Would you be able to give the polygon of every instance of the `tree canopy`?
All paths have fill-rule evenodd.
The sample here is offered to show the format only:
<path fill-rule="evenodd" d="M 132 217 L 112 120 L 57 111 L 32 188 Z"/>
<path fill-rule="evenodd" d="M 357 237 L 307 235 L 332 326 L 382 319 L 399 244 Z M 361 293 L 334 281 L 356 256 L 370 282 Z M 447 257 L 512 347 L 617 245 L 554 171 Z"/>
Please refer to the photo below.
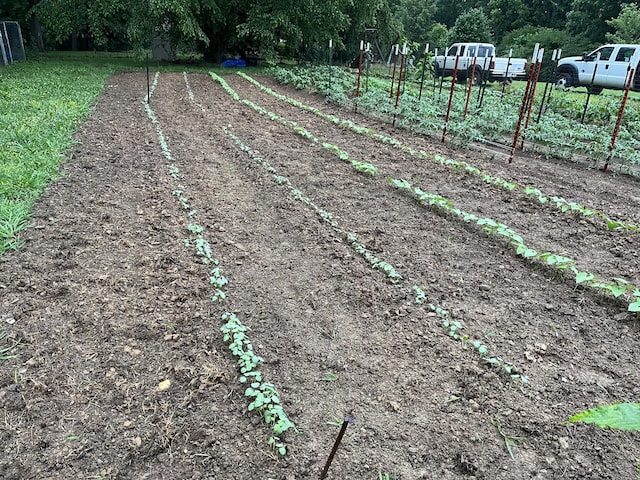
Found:
<path fill-rule="evenodd" d="M 640 39 L 640 9 L 636 3 L 632 3 L 623 5 L 620 14 L 615 18 L 606 21 L 607 25 L 614 28 L 616 32 L 610 33 L 606 33 L 606 40 L 612 43 L 637 43 Z"/>
<path fill-rule="evenodd" d="M 540 37 L 554 45 L 561 44 L 565 53 L 575 53 L 595 47 L 607 41 L 638 41 L 640 34 L 640 10 L 637 3 L 626 4 L 619 0 L 463 0 L 459 2 L 443 0 L 269 0 L 0 0 L 0 19 L 20 20 L 26 33 L 39 19 L 47 45 L 54 48 L 72 38 L 84 38 L 86 48 L 148 48 L 153 37 L 159 35 L 168 37 L 175 46 L 203 53 L 207 59 L 220 60 L 224 54 L 237 55 L 255 54 L 275 60 L 280 55 L 305 60 L 324 58 L 328 41 L 332 39 L 337 55 L 345 61 L 354 56 L 366 29 L 375 29 L 382 50 L 388 50 L 391 44 L 406 40 L 421 43 L 441 44 L 446 33 L 448 41 L 491 41 L 504 46 L 511 41 L 521 48 L 530 48 L 526 43 Z"/>

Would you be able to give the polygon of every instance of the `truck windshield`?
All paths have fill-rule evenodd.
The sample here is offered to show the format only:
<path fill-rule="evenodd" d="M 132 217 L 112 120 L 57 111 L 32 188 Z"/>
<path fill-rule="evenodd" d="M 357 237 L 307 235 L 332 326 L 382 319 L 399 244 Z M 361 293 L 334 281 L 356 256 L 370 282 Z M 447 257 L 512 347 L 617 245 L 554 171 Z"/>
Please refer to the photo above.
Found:
<path fill-rule="evenodd" d="M 593 59 L 594 61 L 597 57 L 598 53 L 600 54 L 600 60 L 608 61 L 613 53 L 614 47 L 602 47 L 598 49 L 589 54 L 589 58 Z"/>

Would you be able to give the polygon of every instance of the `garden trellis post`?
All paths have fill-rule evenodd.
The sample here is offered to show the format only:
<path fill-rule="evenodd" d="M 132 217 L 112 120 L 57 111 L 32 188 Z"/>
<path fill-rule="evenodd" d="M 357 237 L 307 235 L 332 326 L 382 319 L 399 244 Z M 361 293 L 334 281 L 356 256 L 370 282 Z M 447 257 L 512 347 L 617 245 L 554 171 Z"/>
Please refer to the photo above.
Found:
<path fill-rule="evenodd" d="M 371 61 L 371 45 L 368 41 L 365 48 L 366 58 L 366 64 L 365 85 L 365 92 L 368 92 L 369 80 L 370 69 Z"/>
<path fill-rule="evenodd" d="M 450 93 L 449 98 L 443 131 L 441 143 L 444 143 L 448 125 L 452 103 L 454 93 L 457 74 L 460 55 L 461 54 L 457 53 L 455 59 L 454 68 L 451 83 Z M 446 57 L 445 59 L 445 66 L 446 64 Z"/>
<path fill-rule="evenodd" d="M 473 59 L 472 64 L 471 74 L 469 78 L 466 100 L 463 116 L 463 120 L 466 119 L 467 112 L 473 84 L 475 73 L 477 61 L 477 55 L 474 55 Z"/>
<path fill-rule="evenodd" d="M 528 107 L 520 148 L 520 150 L 523 150 L 528 126 L 535 98 L 536 89 L 542 65 L 544 53 L 544 48 L 540 48 L 538 52 L 537 64 L 535 77 L 533 83 L 531 87 L 531 92 Z"/>
<path fill-rule="evenodd" d="M 513 56 L 513 50 L 512 47 L 509 51 L 508 59 L 503 82 L 502 86 L 501 97 L 502 98 L 504 98 L 505 91 L 505 87 L 508 80 L 508 75 L 509 69 L 511 65 L 511 61 Z"/>
<path fill-rule="evenodd" d="M 555 81 L 555 77 L 559 63 L 560 59 L 561 59 L 562 49 L 558 49 L 557 55 L 556 58 L 556 64 L 555 62 L 552 78 L 552 80 Z M 546 101 L 547 106 L 548 105 L 551 99 L 553 88 L 550 88 L 548 97 Z"/>
<path fill-rule="evenodd" d="M 628 65 L 628 77 L 617 119 L 613 134 L 612 135 L 611 143 L 609 149 L 609 153 L 605 163 L 602 169 L 603 173 L 607 171 L 610 162 L 613 156 L 616 140 L 619 132 L 626 104 L 631 86 L 634 80 L 635 73 L 637 69 L 640 58 L 640 49 L 637 48 Z"/>
<path fill-rule="evenodd" d="M 392 47 L 393 48 L 395 52 L 394 59 L 393 71 L 392 75 L 391 84 L 390 94 L 389 98 L 393 98 L 393 94 L 395 78 L 395 74 L 397 65 L 397 61 L 399 52 L 399 44 L 397 44 Z"/>
<path fill-rule="evenodd" d="M 533 50 L 532 61 L 530 66 L 522 103 L 514 134 L 514 138 L 510 152 L 508 163 L 512 163 L 520 132 L 523 117 L 526 110 L 527 103 L 535 68 L 539 45 L 540 44 L 536 43 Z"/>
<path fill-rule="evenodd" d="M 343 422 L 340 430 L 328 459 L 322 472 L 320 478 L 322 480 L 326 478 L 328 473 L 329 468 L 331 464 L 344 435 L 349 424 L 355 422 L 355 419 L 351 417 L 346 417 Z"/>
<path fill-rule="evenodd" d="M 397 110 L 399 104 L 399 100 L 401 89 L 403 70 L 404 64 L 406 59 L 407 51 L 407 44 L 405 43 L 402 48 L 401 61 L 398 81 L 396 97 L 394 110 Z M 394 116 L 393 120 L 392 125 L 395 126 L 396 116 L 397 118 L 397 112 L 394 112 Z"/>
<path fill-rule="evenodd" d="M 332 60 L 332 39 L 329 39 L 328 52 L 329 60 L 328 58 L 329 64 L 328 78 L 329 96 L 331 92 L 331 86 L 332 78 L 331 80 Z"/>
<path fill-rule="evenodd" d="M 489 74 L 484 73 L 480 87 L 478 91 L 478 96 L 477 109 L 481 109 L 488 82 Z M 490 57 L 486 55 L 483 59 L 483 72 L 488 72 L 487 71 L 487 60 L 489 60 L 489 67 L 495 61 L 493 56 Z"/>
<path fill-rule="evenodd" d="M 583 111 L 580 124 L 584 124 L 584 121 L 590 100 L 590 98 L 592 91 L 593 84 L 594 84 L 600 58 L 600 52 L 598 52 L 594 65 L 594 69 L 588 89 L 584 107 Z"/>
<path fill-rule="evenodd" d="M 436 74 L 435 67 L 436 66 L 432 65 L 433 79 L 433 88 L 432 97 L 435 98 L 436 92 Z M 437 58 L 438 54 L 438 50 L 436 47 L 434 50 L 434 59 Z"/>
<path fill-rule="evenodd" d="M 424 82 L 426 67 L 426 66 L 428 59 L 429 43 L 427 43 L 424 52 L 423 62 L 422 69 L 420 85 L 419 94 L 419 102 L 421 99 Z"/>
<path fill-rule="evenodd" d="M 548 77 L 546 81 L 545 87 L 540 105 L 536 121 L 536 124 L 538 124 L 540 120 L 547 95 L 547 93 L 551 80 L 555 77 L 556 67 L 557 63 L 554 63 L 554 67 L 550 78 Z M 552 62 L 556 62 L 558 52 L 557 48 L 552 51 Z"/>
<path fill-rule="evenodd" d="M 360 92 L 361 81 L 362 69 L 362 64 L 364 52 L 364 42 L 362 39 L 360 42 L 359 57 L 358 72 L 357 83 L 356 96 L 354 104 L 354 112 L 358 113 L 357 112 L 357 104 Z"/>

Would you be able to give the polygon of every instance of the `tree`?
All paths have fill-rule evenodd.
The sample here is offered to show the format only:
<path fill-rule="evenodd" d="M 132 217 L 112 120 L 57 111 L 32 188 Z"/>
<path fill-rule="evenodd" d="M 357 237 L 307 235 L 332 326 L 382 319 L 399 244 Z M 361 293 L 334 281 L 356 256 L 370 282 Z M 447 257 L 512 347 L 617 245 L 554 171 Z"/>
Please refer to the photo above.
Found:
<path fill-rule="evenodd" d="M 615 43 L 637 43 L 640 39 L 640 9 L 635 2 L 630 4 L 624 4 L 620 13 L 617 17 L 606 21 L 607 25 L 615 29 L 614 33 L 606 32 L 606 38 L 608 42 Z"/>
<path fill-rule="evenodd" d="M 320 51 L 331 37 L 340 49 L 340 40 L 352 25 L 361 37 L 365 24 L 372 23 L 377 15 L 388 4 L 386 0 L 309 0 L 302 2 L 295 0 L 130 0 L 126 2 L 122 0 L 43 0 L 33 9 L 45 22 L 46 32 L 59 43 L 80 32 L 89 35 L 96 46 L 105 45 L 111 37 L 124 37 L 140 48 L 148 47 L 155 36 L 168 37 L 173 45 L 199 50 L 209 59 L 219 61 L 224 53 L 239 54 L 255 53 L 274 60 L 281 49 L 302 54 Z"/>
<path fill-rule="evenodd" d="M 498 49 L 503 54 L 513 48 L 514 57 L 521 57 L 530 58 L 533 52 L 536 43 L 545 48 L 545 57 L 549 57 L 553 49 L 564 48 L 569 41 L 569 37 L 566 31 L 542 27 L 536 27 L 528 25 L 508 33 L 499 44 Z"/>
<path fill-rule="evenodd" d="M 389 45 L 396 43 L 402 36 L 402 25 L 393 12 L 392 8 L 386 0 L 369 0 L 354 2 L 352 6 L 346 9 L 346 13 L 350 20 L 349 26 L 338 43 L 339 48 L 343 48 L 338 57 L 339 61 L 350 62 L 359 54 L 359 42 L 365 38 L 365 29 L 376 29 L 367 35 L 368 41 L 375 40 L 382 51 L 378 51 L 376 45 L 371 45 L 374 56 L 384 56 Z"/>
<path fill-rule="evenodd" d="M 567 31 L 581 42 L 581 37 L 590 42 L 591 46 L 598 46 L 606 41 L 606 33 L 611 32 L 612 28 L 605 21 L 617 17 L 621 9 L 621 1 L 603 0 L 574 0 L 570 11 L 567 15 Z"/>
<path fill-rule="evenodd" d="M 464 0 L 460 1 L 442 0 L 436 0 L 436 11 L 434 19 L 435 22 L 441 23 L 450 28 L 454 25 L 459 16 L 473 8 L 484 8 L 487 4 L 487 0 Z"/>
<path fill-rule="evenodd" d="M 490 23 L 497 42 L 501 41 L 505 34 L 512 30 L 520 28 L 526 25 L 530 17 L 530 10 L 525 4 L 525 0 L 489 0 L 488 4 Z"/>
<path fill-rule="evenodd" d="M 434 18 L 436 10 L 436 0 L 401 0 L 398 9 L 397 15 L 403 24 L 406 37 L 414 41 L 423 42 L 427 40 L 429 32 L 435 23 Z"/>
<path fill-rule="evenodd" d="M 528 12 L 524 23 L 539 27 L 544 27 L 556 29 L 564 29 L 566 24 L 566 17 L 568 12 L 571 8 L 572 0 L 525 0 Z"/>
<path fill-rule="evenodd" d="M 432 48 L 444 49 L 448 46 L 449 32 L 446 26 L 440 23 L 436 23 L 432 28 L 428 35 L 428 39 L 431 44 Z"/>
<path fill-rule="evenodd" d="M 481 8 L 473 8 L 459 16 L 449 34 L 449 43 L 460 42 L 491 42 L 493 37 L 488 19 Z"/>

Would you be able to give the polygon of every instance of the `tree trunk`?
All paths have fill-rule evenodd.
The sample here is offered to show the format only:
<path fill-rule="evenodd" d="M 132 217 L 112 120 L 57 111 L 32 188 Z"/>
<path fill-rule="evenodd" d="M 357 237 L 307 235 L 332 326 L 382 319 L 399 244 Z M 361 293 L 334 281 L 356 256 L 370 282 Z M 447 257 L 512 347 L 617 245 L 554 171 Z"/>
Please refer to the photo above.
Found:
<path fill-rule="evenodd" d="M 36 15 L 35 14 L 30 17 L 31 42 L 33 47 L 34 48 L 39 51 L 43 51 L 44 47 L 42 27 Z"/>

